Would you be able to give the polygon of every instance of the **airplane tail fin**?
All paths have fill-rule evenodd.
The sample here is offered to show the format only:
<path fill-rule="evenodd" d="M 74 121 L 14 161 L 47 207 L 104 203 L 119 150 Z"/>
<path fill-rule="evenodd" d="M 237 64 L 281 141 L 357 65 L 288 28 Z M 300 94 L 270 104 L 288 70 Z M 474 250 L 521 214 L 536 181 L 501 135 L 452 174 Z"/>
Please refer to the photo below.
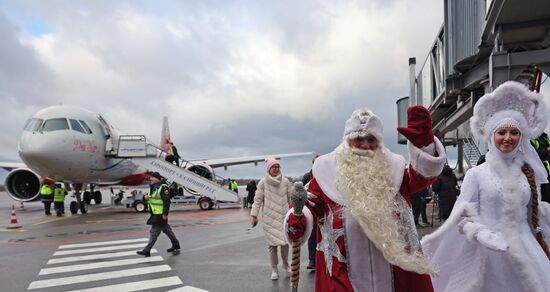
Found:
<path fill-rule="evenodd" d="M 168 119 L 165 115 L 163 118 L 162 130 L 161 134 L 161 138 L 159 146 L 162 149 L 166 151 L 168 149 L 167 145 L 171 142 L 172 142 L 170 134 L 170 132 L 168 124 Z"/>

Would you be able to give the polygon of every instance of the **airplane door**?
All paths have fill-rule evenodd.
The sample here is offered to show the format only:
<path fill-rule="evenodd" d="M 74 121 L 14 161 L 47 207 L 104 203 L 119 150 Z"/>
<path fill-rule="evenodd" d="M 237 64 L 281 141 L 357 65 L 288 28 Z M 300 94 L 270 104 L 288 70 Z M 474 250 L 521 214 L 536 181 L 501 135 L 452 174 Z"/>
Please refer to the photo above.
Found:
<path fill-rule="evenodd" d="M 103 117 L 99 114 L 98 119 L 105 135 L 106 141 L 105 148 L 105 152 L 108 153 L 112 153 L 114 149 L 113 148 L 113 134 L 109 125 Z"/>

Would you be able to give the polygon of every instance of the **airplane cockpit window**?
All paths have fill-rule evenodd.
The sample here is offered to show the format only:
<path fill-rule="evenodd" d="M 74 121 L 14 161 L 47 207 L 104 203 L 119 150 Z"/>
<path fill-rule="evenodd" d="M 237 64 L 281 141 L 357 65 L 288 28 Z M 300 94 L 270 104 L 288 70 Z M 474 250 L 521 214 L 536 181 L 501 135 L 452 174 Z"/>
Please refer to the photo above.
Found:
<path fill-rule="evenodd" d="M 24 128 L 25 131 L 33 131 L 31 132 L 38 131 L 38 130 L 44 120 L 37 118 L 32 118 L 28 120 Z"/>
<path fill-rule="evenodd" d="M 51 131 L 64 130 L 68 130 L 69 126 L 66 118 L 55 118 L 53 119 L 49 119 L 45 121 L 42 127 L 42 131 L 47 132 Z"/>
<path fill-rule="evenodd" d="M 88 134 L 87 133 L 77 120 L 73 119 L 69 119 L 71 126 L 72 129 L 79 132 L 86 134 Z"/>
<path fill-rule="evenodd" d="M 89 127 L 83 120 L 79 120 L 80 123 L 87 133 L 87 134 L 91 134 L 92 132 L 92 131 Z"/>

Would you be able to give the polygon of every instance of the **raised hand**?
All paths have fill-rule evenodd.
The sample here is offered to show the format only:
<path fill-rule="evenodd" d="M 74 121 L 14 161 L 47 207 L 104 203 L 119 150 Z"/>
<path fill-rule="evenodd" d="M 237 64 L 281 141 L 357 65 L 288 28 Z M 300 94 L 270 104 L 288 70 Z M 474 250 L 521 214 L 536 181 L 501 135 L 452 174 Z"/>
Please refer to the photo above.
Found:
<path fill-rule="evenodd" d="M 407 110 L 407 127 L 401 127 L 397 128 L 398 132 L 405 136 L 409 141 L 419 148 L 429 145 L 433 142 L 432 120 L 430 112 L 426 108 L 422 106 L 410 106 Z"/>

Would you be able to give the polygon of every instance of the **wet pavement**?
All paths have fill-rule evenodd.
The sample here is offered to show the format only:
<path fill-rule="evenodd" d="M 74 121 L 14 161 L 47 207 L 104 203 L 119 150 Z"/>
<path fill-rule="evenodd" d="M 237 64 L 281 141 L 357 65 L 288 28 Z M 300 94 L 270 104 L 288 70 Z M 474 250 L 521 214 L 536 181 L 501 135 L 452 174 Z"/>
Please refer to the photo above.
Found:
<path fill-rule="evenodd" d="M 100 291 L 121 291 L 139 288 L 149 291 L 221 291 L 290 291 L 290 283 L 281 267 L 279 280 L 271 280 L 268 253 L 261 226 L 251 229 L 249 221 L 249 209 L 243 209 L 236 205 L 223 206 L 219 209 L 201 211 L 195 206 L 174 206 L 170 214 L 171 225 L 183 248 L 178 254 L 167 253 L 170 243 L 165 235 L 161 235 L 150 258 L 144 258 L 134 254 L 146 244 L 149 228 L 145 223 L 148 217 L 147 213 L 136 213 L 133 209 L 111 208 L 107 204 L 90 206 L 89 214 L 68 215 L 64 217 L 45 216 L 41 202 L 25 203 L 25 210 L 20 210 L 19 204 L 0 192 L 0 279 L 2 283 L 2 291 L 63 291 L 88 289 L 101 287 Z M 304 245 L 302 249 L 299 291 L 314 291 L 314 273 L 307 271 L 307 249 Z M 10 230 L 5 228 L 9 225 L 12 203 L 16 209 L 16 217 L 23 228 Z M 431 222 L 435 221 L 435 226 L 418 228 L 420 235 L 432 232 L 441 223 L 432 215 L 430 206 L 427 213 Z"/>
<path fill-rule="evenodd" d="M 167 253 L 170 243 L 166 236 L 161 234 L 154 248 L 158 251 L 147 258 L 135 255 L 135 251 L 141 249 L 148 237 L 149 227 L 145 223 L 149 214 L 135 212 L 131 209 L 110 209 L 107 204 L 91 206 L 87 215 L 69 215 L 65 217 L 45 216 L 41 202 L 25 203 L 25 211 L 19 210 L 19 205 L 0 192 L 0 279 L 2 283 L 2 291 L 68 291 L 101 287 L 105 291 L 123 291 L 136 285 L 148 291 L 221 291 L 290 291 L 290 281 L 280 267 L 281 279 L 274 281 L 270 279 L 271 270 L 266 246 L 261 226 L 250 228 L 249 210 L 234 205 L 208 211 L 201 211 L 193 206 L 174 206 L 170 215 L 171 226 L 181 242 L 182 248 L 178 254 Z M 306 272 L 307 254 L 305 250 L 302 254 L 302 269 L 299 291 L 313 291 L 314 273 Z M 12 203 L 16 208 L 16 217 L 23 228 L 11 230 L 4 228 L 9 225 Z M 150 262 L 139 262 L 147 259 L 155 259 Z M 105 245 L 96 247 L 99 242 Z M 70 247 L 77 244 L 82 247 Z M 53 273 L 49 271 L 63 271 Z M 111 262 L 108 266 L 105 261 Z M 125 243 L 120 241 L 133 241 Z"/>

